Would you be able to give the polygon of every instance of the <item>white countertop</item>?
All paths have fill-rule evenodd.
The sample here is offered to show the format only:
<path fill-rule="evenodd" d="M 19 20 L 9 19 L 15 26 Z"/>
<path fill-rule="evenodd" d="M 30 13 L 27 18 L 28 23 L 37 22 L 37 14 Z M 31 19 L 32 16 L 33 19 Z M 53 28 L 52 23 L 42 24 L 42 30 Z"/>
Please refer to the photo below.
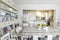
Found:
<path fill-rule="evenodd" d="M 26 35 L 47 35 L 51 34 L 56 35 L 60 35 L 60 29 L 54 28 L 50 28 L 50 26 L 47 32 L 44 30 L 43 29 L 39 30 L 37 28 L 33 27 L 25 27 L 22 32 L 22 33 L 19 34 Z"/>
<path fill-rule="evenodd" d="M 38 21 L 40 22 L 28 22 L 31 24 L 38 24 L 36 23 L 40 24 L 44 24 L 42 23 L 46 24 L 46 22 L 42 21 Z"/>

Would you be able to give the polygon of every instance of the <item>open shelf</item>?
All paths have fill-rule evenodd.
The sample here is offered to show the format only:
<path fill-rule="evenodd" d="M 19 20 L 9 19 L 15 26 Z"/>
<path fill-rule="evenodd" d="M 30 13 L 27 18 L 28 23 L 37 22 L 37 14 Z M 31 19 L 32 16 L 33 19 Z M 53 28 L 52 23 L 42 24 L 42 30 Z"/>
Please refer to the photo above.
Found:
<path fill-rule="evenodd" d="M 9 32 L 7 33 L 1 37 L 1 40 L 8 36 L 10 33 Z"/>
<path fill-rule="evenodd" d="M 15 31 L 15 29 L 12 29 L 12 30 L 1 37 L 1 40 L 10 35 L 11 32 Z"/>
<path fill-rule="evenodd" d="M 11 8 L 17 11 L 16 7 L 12 5 L 4 0 L 1 0 L 2 2 Z"/>
<path fill-rule="evenodd" d="M 19 23 L 18 19 L 15 20 L 3 22 L 0 22 L 0 28 L 3 28 L 9 25 L 16 24 L 14 23 Z"/>
<path fill-rule="evenodd" d="M 18 12 L 14 11 L 11 11 L 4 8 L 0 8 L 0 9 L 13 13 L 17 14 L 16 13 Z"/>

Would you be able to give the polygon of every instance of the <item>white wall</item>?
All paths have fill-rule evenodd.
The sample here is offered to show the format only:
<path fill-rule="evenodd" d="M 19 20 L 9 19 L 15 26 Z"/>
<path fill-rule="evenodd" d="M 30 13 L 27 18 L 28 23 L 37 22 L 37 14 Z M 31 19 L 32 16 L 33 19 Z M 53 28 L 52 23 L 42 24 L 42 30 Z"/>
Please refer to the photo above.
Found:
<path fill-rule="evenodd" d="M 23 20 L 21 19 L 23 12 L 23 10 L 50 10 L 51 9 L 56 10 L 56 18 L 59 17 L 60 17 L 60 12 L 58 11 L 60 11 L 59 7 L 60 9 L 59 5 L 55 4 L 20 4 L 19 7 L 20 16 L 20 20 Z"/>

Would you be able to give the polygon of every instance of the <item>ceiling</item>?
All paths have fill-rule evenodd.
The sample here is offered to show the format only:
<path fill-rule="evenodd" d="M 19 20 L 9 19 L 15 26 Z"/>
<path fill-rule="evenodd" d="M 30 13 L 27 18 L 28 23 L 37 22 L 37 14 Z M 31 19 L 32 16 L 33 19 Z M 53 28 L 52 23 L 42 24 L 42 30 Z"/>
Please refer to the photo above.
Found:
<path fill-rule="evenodd" d="M 60 4 L 60 0 L 13 0 L 16 4 L 20 5 L 21 4 Z"/>

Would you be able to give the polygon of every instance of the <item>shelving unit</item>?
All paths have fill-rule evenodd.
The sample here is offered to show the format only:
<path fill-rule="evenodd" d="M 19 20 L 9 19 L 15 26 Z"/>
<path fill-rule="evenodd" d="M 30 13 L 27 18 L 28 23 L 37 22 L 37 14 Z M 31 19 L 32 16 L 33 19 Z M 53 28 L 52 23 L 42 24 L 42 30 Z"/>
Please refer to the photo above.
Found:
<path fill-rule="evenodd" d="M 10 30 L 8 27 L 10 27 L 11 28 L 10 25 L 15 25 L 15 24 L 19 24 L 19 19 L 18 18 L 15 18 L 16 14 L 19 14 L 17 13 L 19 11 L 17 9 L 15 6 L 5 0 L 0 0 L 0 4 L 3 4 L 4 5 L 3 7 L 2 6 L 0 6 L 0 10 L 4 10 L 2 12 L 5 12 L 6 14 L 5 15 L 1 15 L 1 13 L 0 13 L 0 16 L 2 16 L 2 17 L 6 17 L 6 18 L 8 17 L 9 18 L 9 17 L 12 17 L 12 18 L 8 19 L 8 21 L 5 20 L 5 21 L 0 22 L 0 29 L 1 29 L 0 31 L 5 31 L 3 29 L 6 27 L 8 28 L 8 30 L 6 34 L 4 34 L 4 32 L 2 32 L 3 35 L 0 35 L 0 40 L 12 40 L 12 39 L 10 39 L 10 34 L 14 34 L 12 32 L 15 32 L 16 29 L 15 26 L 14 26 L 14 28 Z M 15 15 L 14 18 L 12 17 L 13 14 Z M 7 11 L 6 13 L 5 11 Z M 9 9 L 9 8 L 11 8 Z M 7 14 L 7 13 L 9 13 Z M 9 0 L 8 0 L 9 1 Z M 11 9 L 11 10 L 10 10 Z M 0 11 L 1 12 L 1 11 Z M 10 15 L 9 15 L 10 14 Z M 18 16 L 18 15 L 17 16 Z M 0 17 L 1 18 L 1 17 Z M 13 19 L 12 18 L 13 18 Z"/>

